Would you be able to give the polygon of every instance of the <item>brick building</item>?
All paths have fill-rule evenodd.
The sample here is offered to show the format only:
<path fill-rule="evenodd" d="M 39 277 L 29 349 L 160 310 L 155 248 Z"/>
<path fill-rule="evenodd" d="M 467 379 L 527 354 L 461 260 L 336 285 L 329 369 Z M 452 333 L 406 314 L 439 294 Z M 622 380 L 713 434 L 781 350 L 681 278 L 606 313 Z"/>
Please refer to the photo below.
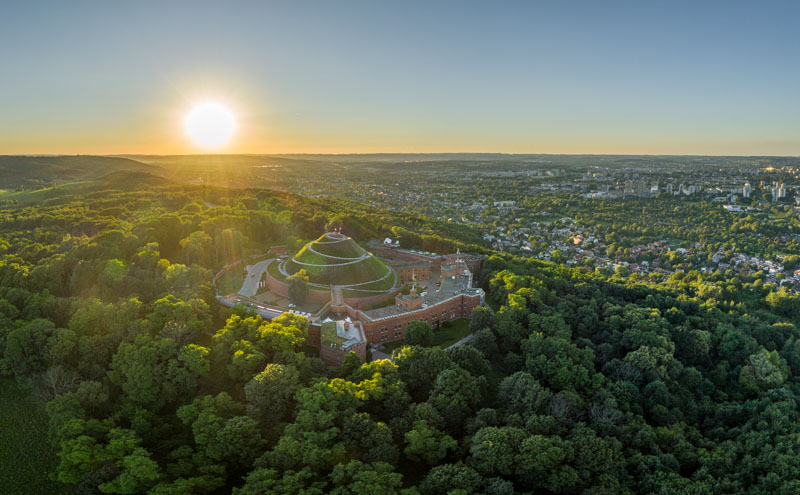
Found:
<path fill-rule="evenodd" d="M 419 261 L 421 262 L 402 263 L 394 264 L 390 262 L 389 264 L 395 271 L 402 282 L 410 282 L 413 280 L 426 280 L 431 277 L 432 270 L 431 267 L 431 263 L 427 261 Z"/>
<path fill-rule="evenodd" d="M 381 294 L 371 294 L 367 290 L 359 297 L 348 297 L 343 290 L 346 286 L 330 285 L 330 290 L 311 290 L 308 298 L 325 305 L 315 314 L 310 316 L 306 344 L 318 348 L 321 359 L 330 366 L 339 366 L 351 351 L 364 363 L 366 359 L 366 351 L 369 343 L 382 343 L 404 339 L 407 325 L 412 321 L 423 321 L 436 328 L 447 322 L 462 318 L 470 318 L 475 307 L 485 304 L 483 289 L 473 287 L 473 278 L 480 270 L 485 257 L 481 255 L 461 254 L 440 255 L 401 249 L 394 243 L 374 244 L 369 246 L 397 276 L 397 280 L 404 283 L 414 280 L 434 282 L 430 284 L 435 290 L 417 293 L 416 283 L 409 294 L 399 294 L 402 285 L 398 284 Z M 259 315 L 268 319 L 292 308 L 269 308 L 241 295 L 233 299 L 217 297 L 223 305 L 232 305 L 238 302 L 254 307 Z M 266 284 L 273 293 L 288 298 L 287 283 L 271 275 L 267 266 L 263 274 Z M 370 310 L 360 309 L 394 296 L 394 305 Z M 276 246 L 269 252 L 280 260 L 288 255 L 285 246 Z"/>

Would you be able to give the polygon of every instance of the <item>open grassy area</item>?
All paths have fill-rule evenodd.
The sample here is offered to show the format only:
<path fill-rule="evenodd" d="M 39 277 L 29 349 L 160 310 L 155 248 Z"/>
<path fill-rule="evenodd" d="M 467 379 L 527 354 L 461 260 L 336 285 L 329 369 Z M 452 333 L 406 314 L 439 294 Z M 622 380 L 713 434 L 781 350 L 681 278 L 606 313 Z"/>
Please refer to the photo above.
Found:
<path fill-rule="evenodd" d="M 439 328 L 434 331 L 435 341 L 437 347 L 445 348 L 453 344 L 459 340 L 470 334 L 469 323 L 469 319 L 461 318 L 450 322 L 446 322 Z"/>
<path fill-rule="evenodd" d="M 461 318 L 451 322 L 447 322 L 439 328 L 434 330 L 435 343 L 435 347 L 446 348 L 470 334 L 469 323 L 469 319 Z M 407 345 L 404 339 L 383 344 L 383 352 L 390 354 L 395 350 Z"/>
<path fill-rule="evenodd" d="M 322 324 L 321 329 L 321 344 L 324 346 L 328 346 L 332 345 L 337 348 L 347 340 L 338 336 L 335 322 L 328 322 Z"/>
<path fill-rule="evenodd" d="M 244 276 L 240 264 L 228 270 L 225 274 L 223 274 L 217 282 L 218 293 L 221 295 L 226 295 L 237 292 L 241 288 L 244 281 Z"/>
<path fill-rule="evenodd" d="M 269 264 L 267 270 L 270 276 L 279 281 L 284 281 L 286 277 L 284 277 L 279 268 L 280 262 L 276 260 L 276 261 Z"/>
<path fill-rule="evenodd" d="M 32 190 L 14 191 L 0 190 L 0 199 L 24 202 L 40 201 L 61 195 L 71 190 L 77 189 L 89 185 L 95 184 L 99 181 L 82 181 L 80 182 L 73 182 L 45 188 Z"/>
<path fill-rule="evenodd" d="M 58 462 L 53 448 L 47 438 L 48 421 L 44 409 L 44 404 L 27 396 L 11 378 L 0 378 L 0 492 L 7 495 L 40 494 L 66 494 L 73 493 L 72 489 L 65 485 L 50 481 L 48 476 L 55 468 Z"/>
<path fill-rule="evenodd" d="M 372 256 L 357 263 L 342 265 L 334 265 L 326 267 L 316 267 L 297 264 L 290 260 L 287 264 L 287 272 L 291 274 L 304 268 L 309 276 L 311 282 L 318 283 L 325 283 L 329 280 L 334 280 L 337 285 L 346 285 L 374 281 L 382 278 L 390 269 L 376 257 Z M 394 280 L 391 276 L 375 284 L 377 285 L 391 287 Z M 301 261 L 311 263 L 319 263 L 318 260 L 313 259 L 315 255 L 302 257 Z"/>
<path fill-rule="evenodd" d="M 344 289 L 343 292 L 346 297 L 363 297 L 378 294 L 365 291 L 387 291 L 393 287 L 395 279 L 395 277 L 391 275 L 383 280 L 361 286 L 351 289 Z"/>

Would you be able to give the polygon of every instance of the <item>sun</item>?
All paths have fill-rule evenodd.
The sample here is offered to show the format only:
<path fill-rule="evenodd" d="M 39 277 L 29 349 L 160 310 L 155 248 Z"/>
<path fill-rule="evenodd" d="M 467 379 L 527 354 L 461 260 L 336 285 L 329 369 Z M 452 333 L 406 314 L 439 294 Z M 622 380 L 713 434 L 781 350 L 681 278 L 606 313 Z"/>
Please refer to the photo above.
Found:
<path fill-rule="evenodd" d="M 236 130 L 236 119 L 232 111 L 224 105 L 214 102 L 206 102 L 195 105 L 185 117 L 185 131 L 192 141 L 198 146 L 209 149 L 217 149 L 226 145 L 232 138 Z"/>

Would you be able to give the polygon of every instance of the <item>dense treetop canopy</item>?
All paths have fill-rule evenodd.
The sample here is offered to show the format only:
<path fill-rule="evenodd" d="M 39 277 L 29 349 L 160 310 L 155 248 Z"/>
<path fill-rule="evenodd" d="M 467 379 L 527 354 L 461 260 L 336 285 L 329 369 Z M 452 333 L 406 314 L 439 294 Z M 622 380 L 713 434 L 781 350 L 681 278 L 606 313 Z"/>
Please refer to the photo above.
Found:
<path fill-rule="evenodd" d="M 0 207 L 0 371 L 47 400 L 48 434 L 59 460 L 51 477 L 84 493 L 210 494 L 318 493 L 495 494 L 530 493 L 607 494 L 787 494 L 800 492 L 798 388 L 800 384 L 800 313 L 796 296 L 691 272 L 662 281 L 645 281 L 500 254 L 487 259 L 480 280 L 494 309 L 478 309 L 470 324 L 475 336 L 469 344 L 447 350 L 431 347 L 431 328 L 415 324 L 410 344 L 395 350 L 394 361 L 352 362 L 331 370 L 304 348 L 309 321 L 289 313 L 266 323 L 239 307 L 229 311 L 215 304 L 211 279 L 220 267 L 274 244 L 286 244 L 295 252 L 332 221 L 341 221 L 354 239 L 401 237 L 408 247 L 440 252 L 471 249 L 472 239 L 426 219 L 382 211 L 372 212 L 342 201 L 315 200 L 263 190 L 231 190 L 144 181 L 128 176 L 105 179 L 105 186 L 64 191 L 40 203 L 16 199 Z"/>

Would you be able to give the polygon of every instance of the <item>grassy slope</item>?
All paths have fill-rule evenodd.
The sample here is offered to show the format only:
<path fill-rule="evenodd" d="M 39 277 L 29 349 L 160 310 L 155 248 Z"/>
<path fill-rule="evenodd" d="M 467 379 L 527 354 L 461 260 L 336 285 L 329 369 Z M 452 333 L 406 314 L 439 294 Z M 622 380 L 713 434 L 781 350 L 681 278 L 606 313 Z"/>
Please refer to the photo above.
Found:
<path fill-rule="evenodd" d="M 435 340 L 435 344 L 437 347 L 446 348 L 470 334 L 469 325 L 469 319 L 461 318 L 450 322 L 446 322 L 438 329 L 434 330 Z"/>
<path fill-rule="evenodd" d="M 314 242 L 313 246 L 316 251 L 323 254 L 346 258 L 355 258 L 360 256 L 363 254 L 364 250 L 359 246 L 351 238 L 340 242 L 330 243 L 323 235 Z"/>
<path fill-rule="evenodd" d="M 26 202 L 35 201 L 39 201 L 60 195 L 71 190 L 79 189 L 85 186 L 99 183 L 99 181 L 84 181 L 82 182 L 76 182 L 34 190 L 24 191 L 7 191 L 9 190 L 0 191 L 0 199 Z"/>
<path fill-rule="evenodd" d="M 138 188 L 163 186 L 168 183 L 166 179 L 146 173 L 135 171 L 116 171 L 108 174 L 98 179 L 70 182 L 44 188 L 15 191 L 8 189 L 0 189 L 0 200 L 15 201 L 21 203 L 41 203 L 48 200 L 63 202 L 99 191 L 106 192 L 113 190 L 130 191 Z"/>
<path fill-rule="evenodd" d="M 285 278 L 279 269 L 280 262 L 276 261 L 269 264 L 267 270 L 270 275 L 274 278 L 279 281 L 284 281 Z"/>
<path fill-rule="evenodd" d="M 236 266 L 225 272 L 217 282 L 217 287 L 219 295 L 228 295 L 236 292 L 242 287 L 244 280 L 244 275 L 240 266 Z"/>
<path fill-rule="evenodd" d="M 160 167 L 125 158 L 98 156 L 0 156 L 0 183 L 7 188 L 25 184 L 48 183 L 64 181 L 68 182 L 83 181 L 98 178 L 113 172 L 126 171 L 133 171 L 157 174 L 161 171 Z"/>
<path fill-rule="evenodd" d="M 389 269 L 385 264 L 376 258 L 372 257 L 361 262 L 354 264 L 341 267 L 335 278 L 335 283 L 341 285 L 346 285 L 374 281 L 378 280 L 386 274 Z M 298 265 L 290 261 L 287 268 L 290 273 L 296 272 L 301 268 L 305 268 L 309 275 L 311 281 L 318 283 L 327 283 L 324 279 L 324 269 Z M 386 289 L 390 288 L 395 278 L 390 276 L 382 281 L 361 288 L 380 289 Z"/>
<path fill-rule="evenodd" d="M 72 488 L 49 480 L 48 476 L 56 467 L 57 459 L 47 438 L 47 429 L 48 425 L 43 403 L 33 400 L 20 390 L 13 379 L 3 377 L 0 381 L 0 492 L 7 495 L 28 494 L 65 494 L 72 493 Z"/>
<path fill-rule="evenodd" d="M 336 282 L 343 285 L 365 282 L 379 279 L 386 274 L 389 269 L 383 262 L 374 256 L 370 257 L 358 263 L 346 264 L 340 267 Z M 313 249 L 327 254 L 342 257 L 358 257 L 364 252 L 354 241 L 348 240 L 340 243 L 330 244 L 315 244 Z M 345 260 L 337 260 L 321 256 L 311 252 L 304 246 L 295 257 L 299 260 L 307 263 L 318 264 L 340 264 Z M 300 265 L 290 261 L 287 265 L 287 272 L 294 273 L 303 267 L 309 275 L 311 281 L 317 283 L 325 283 L 324 278 L 325 268 Z M 393 277 L 387 277 L 384 281 L 365 287 L 374 290 L 384 290 L 390 288 L 394 280 Z"/>

